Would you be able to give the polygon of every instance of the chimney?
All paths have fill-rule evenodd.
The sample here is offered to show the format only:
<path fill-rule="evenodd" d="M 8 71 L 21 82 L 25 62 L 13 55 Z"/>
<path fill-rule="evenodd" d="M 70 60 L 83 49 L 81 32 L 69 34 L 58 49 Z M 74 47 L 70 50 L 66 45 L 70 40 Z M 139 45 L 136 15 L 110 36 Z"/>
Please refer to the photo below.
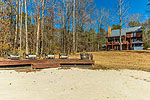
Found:
<path fill-rule="evenodd" d="M 108 37 L 112 36 L 111 35 L 111 26 L 109 26 L 108 29 Z"/>

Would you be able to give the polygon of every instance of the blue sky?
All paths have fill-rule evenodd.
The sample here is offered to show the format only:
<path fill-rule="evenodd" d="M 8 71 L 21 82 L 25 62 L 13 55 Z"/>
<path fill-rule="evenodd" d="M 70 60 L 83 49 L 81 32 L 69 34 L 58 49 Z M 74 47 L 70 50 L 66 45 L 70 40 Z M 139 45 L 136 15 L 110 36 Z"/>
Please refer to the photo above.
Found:
<path fill-rule="evenodd" d="M 129 4 L 130 7 L 129 12 L 130 14 L 139 13 L 145 16 L 146 19 L 146 15 L 147 3 L 148 0 L 126 0 Z M 114 4 L 116 4 L 113 2 L 118 0 L 95 0 L 96 4 L 96 8 L 100 9 L 101 8 L 105 8 L 109 10 L 110 9 L 114 8 Z"/>

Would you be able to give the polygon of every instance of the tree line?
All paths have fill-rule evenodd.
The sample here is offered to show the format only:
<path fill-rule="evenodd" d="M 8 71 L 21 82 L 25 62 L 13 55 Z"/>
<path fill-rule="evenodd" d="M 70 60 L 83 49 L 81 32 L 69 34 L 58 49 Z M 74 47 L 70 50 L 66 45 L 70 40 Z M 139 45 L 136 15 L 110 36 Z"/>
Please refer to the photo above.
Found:
<path fill-rule="evenodd" d="M 66 53 L 73 53 L 87 51 L 95 51 L 101 49 L 101 45 L 105 43 L 104 39 L 106 32 L 104 28 L 102 27 L 106 20 L 109 15 L 105 9 L 101 9 L 101 11 L 95 10 L 95 6 L 94 0 L 1 0 L 0 5 L 0 42 L 0 55 L 3 56 L 5 52 L 11 52 L 15 53 L 18 52 L 21 54 L 25 51 L 27 54 L 32 53 L 37 54 L 45 52 L 50 53 L 57 53 L 61 52 Z"/>
<path fill-rule="evenodd" d="M 124 25 L 128 26 L 132 26 L 147 25 L 137 20 L 142 18 L 138 18 L 137 14 L 135 14 L 135 17 L 128 15 L 128 7 L 126 7 L 127 3 L 123 0 L 117 0 L 117 5 L 114 10 L 110 9 L 108 10 L 104 8 L 96 9 L 96 5 L 94 0 L 1 0 L 0 3 L 0 56 L 4 56 L 5 52 L 9 52 L 22 54 L 24 53 L 29 54 L 50 53 L 73 53 L 87 51 L 85 52 L 92 51 L 98 51 L 102 49 L 102 45 L 106 43 L 107 30 L 106 32 L 108 26 L 111 25 L 113 29 L 122 29 Z M 148 32 L 144 35 L 145 41 L 149 41 L 149 37 Z M 147 23 L 149 22 L 144 22 Z"/>

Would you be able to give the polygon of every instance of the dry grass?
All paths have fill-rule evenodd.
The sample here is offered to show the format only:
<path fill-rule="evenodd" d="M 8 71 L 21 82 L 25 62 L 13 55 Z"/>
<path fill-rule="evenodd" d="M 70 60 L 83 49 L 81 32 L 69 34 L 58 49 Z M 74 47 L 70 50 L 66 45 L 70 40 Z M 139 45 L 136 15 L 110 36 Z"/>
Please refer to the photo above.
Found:
<path fill-rule="evenodd" d="M 90 52 L 93 53 L 96 66 L 97 67 L 92 67 L 91 70 L 92 68 L 97 69 L 128 69 L 139 70 L 146 71 L 150 72 L 150 51 L 146 51 L 142 50 L 144 51 L 120 51 L 122 52 L 118 51 L 106 51 L 94 52 Z M 78 58 L 80 57 L 79 54 L 75 54 L 77 55 L 72 55 L 69 57 L 74 58 Z"/>

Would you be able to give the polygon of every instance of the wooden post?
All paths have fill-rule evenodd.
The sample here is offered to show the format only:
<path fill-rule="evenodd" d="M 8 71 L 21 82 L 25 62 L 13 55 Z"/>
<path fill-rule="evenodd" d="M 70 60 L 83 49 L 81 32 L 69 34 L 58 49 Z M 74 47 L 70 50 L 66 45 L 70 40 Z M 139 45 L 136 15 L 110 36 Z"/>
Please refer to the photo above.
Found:
<path fill-rule="evenodd" d="M 128 47 L 129 45 L 127 41 L 127 43 L 127 51 L 129 49 Z"/>
<path fill-rule="evenodd" d="M 132 48 L 131 43 L 132 45 L 131 37 L 130 39 L 130 48 Z"/>
<path fill-rule="evenodd" d="M 132 48 L 132 40 L 131 42 L 131 50 Z"/>
<path fill-rule="evenodd" d="M 113 42 L 112 43 L 112 51 L 114 49 Z"/>

